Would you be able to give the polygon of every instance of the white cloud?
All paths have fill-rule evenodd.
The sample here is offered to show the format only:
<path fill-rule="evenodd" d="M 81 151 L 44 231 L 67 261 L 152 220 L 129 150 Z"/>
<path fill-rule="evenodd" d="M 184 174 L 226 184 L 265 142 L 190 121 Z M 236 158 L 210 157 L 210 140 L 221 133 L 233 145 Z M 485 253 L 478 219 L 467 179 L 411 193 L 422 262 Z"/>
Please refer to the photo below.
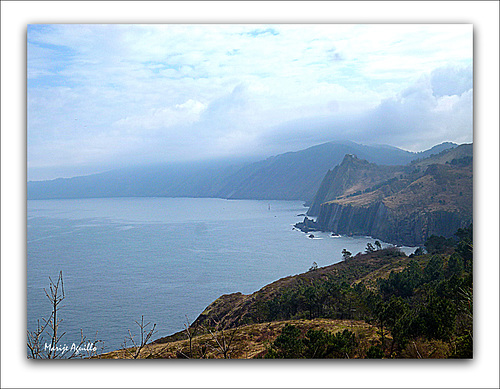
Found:
<path fill-rule="evenodd" d="M 55 25 L 41 26 L 35 25 L 28 28 L 28 168 L 78 161 L 94 165 L 108 163 L 114 158 L 138 161 L 142 158 L 202 158 L 209 155 L 252 154 L 283 152 L 292 145 L 297 148 L 340 137 L 404 146 L 420 147 L 434 141 L 471 138 L 471 110 L 466 99 L 472 80 L 472 27 L 467 25 Z"/>
<path fill-rule="evenodd" d="M 181 104 L 177 104 L 173 106 L 158 108 L 152 108 L 145 114 L 128 116 L 112 124 L 114 127 L 121 128 L 130 129 L 138 131 L 172 127 L 178 125 L 189 125 L 198 121 L 202 112 L 206 109 L 206 105 L 198 101 L 190 99 Z"/>

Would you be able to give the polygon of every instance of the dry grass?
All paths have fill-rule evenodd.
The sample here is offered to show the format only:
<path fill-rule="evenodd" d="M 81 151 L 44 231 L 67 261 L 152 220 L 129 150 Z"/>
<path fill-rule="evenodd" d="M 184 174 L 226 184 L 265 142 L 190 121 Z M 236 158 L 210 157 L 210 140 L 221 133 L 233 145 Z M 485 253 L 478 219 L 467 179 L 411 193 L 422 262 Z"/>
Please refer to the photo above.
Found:
<path fill-rule="evenodd" d="M 303 336 L 310 329 L 330 331 L 335 333 L 347 329 L 355 333 L 360 343 L 359 349 L 365 351 L 373 344 L 377 344 L 379 337 L 376 327 L 362 321 L 321 319 L 309 320 L 292 320 L 277 322 L 272 322 L 248 325 L 224 331 L 224 336 L 221 332 L 213 333 L 220 343 L 224 337 L 228 340 L 234 334 L 229 353 L 230 359 L 250 359 L 263 357 L 268 347 L 276 338 L 287 323 L 299 327 Z M 192 354 L 192 358 L 222 359 L 223 356 L 212 334 L 206 333 L 193 338 L 191 353 L 188 340 L 183 340 L 160 344 L 150 344 L 141 352 L 140 359 L 152 358 L 156 359 L 189 358 Z M 130 354 L 124 350 L 118 350 L 101 355 L 105 359 L 130 359 Z M 362 354 L 355 357 L 363 357 Z"/>

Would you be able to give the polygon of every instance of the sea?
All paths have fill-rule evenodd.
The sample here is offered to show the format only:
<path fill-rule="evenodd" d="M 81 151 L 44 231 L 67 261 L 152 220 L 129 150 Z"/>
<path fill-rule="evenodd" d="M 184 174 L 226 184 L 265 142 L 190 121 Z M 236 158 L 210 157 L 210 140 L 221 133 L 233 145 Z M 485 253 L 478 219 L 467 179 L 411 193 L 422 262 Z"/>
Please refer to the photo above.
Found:
<path fill-rule="evenodd" d="M 82 332 L 88 341 L 100 340 L 99 349 L 105 352 L 131 345 L 128 336 L 140 337 L 137 322 L 156 324 L 153 340 L 183 330 L 186 323 L 192 323 L 209 304 L 222 295 L 238 292 L 249 294 L 280 278 L 305 272 L 315 263 L 320 267 L 340 262 L 344 248 L 354 254 L 364 251 L 368 242 L 374 243 L 375 239 L 368 237 L 333 236 L 329 233 L 313 232 L 314 238 L 295 229 L 292 225 L 302 220 L 307 209 L 300 201 L 231 200 L 208 198 L 100 198 L 96 199 L 28 200 L 27 206 L 27 329 L 33 332 L 39 320 L 50 318 L 51 306 L 45 293 L 49 287 L 49 279 L 55 281 L 62 270 L 64 286 L 64 298 L 59 309 L 59 334 L 65 333 L 58 344 L 79 344 Z M 408 254 L 415 249 L 403 247 Z"/>

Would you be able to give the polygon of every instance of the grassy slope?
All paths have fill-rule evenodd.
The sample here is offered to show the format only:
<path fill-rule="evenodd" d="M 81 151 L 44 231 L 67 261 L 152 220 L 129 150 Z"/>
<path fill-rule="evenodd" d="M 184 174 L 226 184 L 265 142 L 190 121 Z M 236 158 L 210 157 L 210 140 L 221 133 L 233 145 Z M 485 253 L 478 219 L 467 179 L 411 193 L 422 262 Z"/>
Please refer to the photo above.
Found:
<path fill-rule="evenodd" d="M 335 332 L 347 329 L 357 334 L 360 344 L 357 357 L 364 357 L 364 352 L 380 338 L 377 328 L 363 321 L 351 320 L 336 320 L 325 318 L 277 321 L 260 323 L 243 324 L 245 317 L 249 321 L 258 319 L 255 317 L 257 304 L 271 299 L 279 292 L 314 280 L 327 278 L 353 285 L 362 281 L 369 289 L 376 289 L 376 279 L 387 278 L 392 271 L 398 272 L 404 269 L 411 259 L 405 256 L 397 255 L 391 250 L 382 250 L 369 254 L 361 254 L 346 262 L 342 262 L 294 276 L 290 276 L 276 281 L 249 295 L 238 293 L 222 296 L 207 307 L 191 327 L 191 331 L 208 327 L 211 320 L 216 319 L 224 329 L 224 337 L 221 332 L 214 331 L 215 337 L 205 330 L 197 333 L 193 339 L 191 349 L 198 359 L 205 353 L 205 358 L 224 358 L 216 343 L 216 339 L 220 341 L 225 338 L 226 342 L 234 335 L 230 350 L 230 357 L 241 359 L 262 357 L 269 346 L 276 338 L 287 323 L 297 326 L 303 334 L 310 328 Z M 141 353 L 141 358 L 184 358 L 190 355 L 188 338 L 184 330 L 173 335 L 159 339 L 145 348 Z M 123 350 L 102 354 L 101 358 L 130 358 L 130 354 Z M 429 354 L 442 346 L 425 342 L 417 346 L 421 349 L 432 349 Z M 423 267 L 429 262 L 430 254 L 413 258 Z M 408 357 L 412 357 L 410 348 Z M 390 339 L 390 333 L 385 335 Z"/>
<path fill-rule="evenodd" d="M 360 350 L 366 350 L 371 345 L 376 343 L 379 338 L 376 327 L 361 321 L 347 320 L 336 320 L 320 318 L 311 320 L 295 320 L 279 321 L 247 325 L 224 331 L 224 336 L 227 342 L 233 337 L 228 357 L 232 359 L 250 359 L 263 357 L 268 347 L 276 338 L 287 323 L 298 327 L 303 335 L 310 329 L 330 331 L 335 333 L 347 329 L 355 333 L 360 340 L 361 345 Z M 191 354 L 188 340 L 185 335 L 184 339 L 166 343 L 159 343 L 151 344 L 141 351 L 140 358 L 188 358 Z M 200 358 L 205 351 L 205 358 L 223 358 L 222 353 L 218 347 L 215 338 L 221 342 L 223 338 L 221 331 L 212 334 L 207 333 L 194 337 L 191 347 L 193 358 Z M 130 353 L 123 350 L 102 354 L 101 358 L 108 359 L 130 359 Z M 361 358 L 364 355 L 356 355 Z"/>

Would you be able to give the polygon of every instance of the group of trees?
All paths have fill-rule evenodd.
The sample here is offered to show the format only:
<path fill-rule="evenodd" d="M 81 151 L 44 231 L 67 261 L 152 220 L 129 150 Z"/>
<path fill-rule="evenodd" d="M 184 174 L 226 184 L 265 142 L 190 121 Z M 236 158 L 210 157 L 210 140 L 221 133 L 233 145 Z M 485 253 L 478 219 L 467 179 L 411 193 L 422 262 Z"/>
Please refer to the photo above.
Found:
<path fill-rule="evenodd" d="M 341 332 L 333 333 L 321 329 L 319 330 L 309 329 L 305 335 L 301 337 L 301 332 L 299 328 L 290 324 L 286 324 L 283 328 L 281 333 L 268 349 L 265 358 L 268 359 L 275 359 L 279 358 L 288 359 L 312 358 L 316 359 L 325 358 L 349 358 L 353 357 L 358 343 L 355 334 L 347 329 Z"/>
<path fill-rule="evenodd" d="M 382 246 L 380 242 L 381 241 L 376 240 L 373 244 L 369 242 L 366 246 L 365 253 L 372 253 L 379 250 L 382 250 Z M 352 253 L 346 249 L 344 248 L 341 253 L 342 253 L 342 258 L 345 262 L 353 258 Z"/>
<path fill-rule="evenodd" d="M 422 267 L 413 259 L 402 272 L 392 272 L 387 279 L 378 279 L 380 296 L 375 312 L 377 319 L 381 326 L 385 325 L 392 333 L 391 351 L 401 351 L 411 339 L 422 338 L 442 341 L 450 344 L 452 351 L 449 356 L 456 358 L 472 358 L 472 291 L 473 287 L 472 268 L 472 224 L 469 228 L 457 230 L 455 244 L 440 245 L 441 252 L 434 246 L 435 242 L 444 240 L 431 237 L 425 247 L 429 251 L 427 264 Z M 448 251 L 453 248 L 451 255 L 444 255 L 442 251 Z"/>
<path fill-rule="evenodd" d="M 472 226 L 458 230 L 455 239 L 447 239 L 440 237 L 431 237 L 426 244 L 427 255 L 421 248 L 402 270 L 392 271 L 387 278 L 378 278 L 375 288 L 366 286 L 363 282 L 351 283 L 346 279 L 325 278 L 303 283 L 282 292 L 267 303 L 267 320 L 277 320 L 324 317 L 336 319 L 352 319 L 363 320 L 379 327 L 380 343 L 372 347 L 365 357 L 396 357 L 406 355 L 409 344 L 417 350 L 417 357 L 432 357 L 434 350 L 423 356 L 418 351 L 415 342 L 440 342 L 446 350 L 445 355 L 452 358 L 472 358 L 472 291 L 473 287 L 472 270 L 473 249 Z M 289 355 L 280 350 L 284 347 L 278 342 L 270 351 L 273 358 Z M 377 251 L 379 256 L 391 255 L 391 249 L 369 250 L 373 247 L 367 247 L 368 254 Z M 361 270 L 357 269 L 355 258 L 350 256 L 352 260 L 348 266 L 362 275 Z M 308 336 L 301 343 L 308 344 Z M 392 249 L 392 254 L 396 256 L 396 251 Z"/>
<path fill-rule="evenodd" d="M 390 247 L 383 249 L 377 250 L 374 263 L 354 260 L 359 256 L 354 257 L 343 270 L 334 276 L 329 275 L 317 278 L 299 277 L 293 287 L 283 288 L 270 299 L 260 304 L 258 310 L 259 322 L 294 319 L 311 319 L 323 317 L 337 319 L 350 319 L 365 320 L 370 314 L 369 306 L 370 302 L 365 301 L 365 297 L 361 289 L 363 285 L 351 285 L 353 281 L 369 273 L 379 266 L 389 263 L 396 258 L 403 258 L 404 254 L 395 247 Z M 308 273 L 318 269 L 311 266 Z"/>

